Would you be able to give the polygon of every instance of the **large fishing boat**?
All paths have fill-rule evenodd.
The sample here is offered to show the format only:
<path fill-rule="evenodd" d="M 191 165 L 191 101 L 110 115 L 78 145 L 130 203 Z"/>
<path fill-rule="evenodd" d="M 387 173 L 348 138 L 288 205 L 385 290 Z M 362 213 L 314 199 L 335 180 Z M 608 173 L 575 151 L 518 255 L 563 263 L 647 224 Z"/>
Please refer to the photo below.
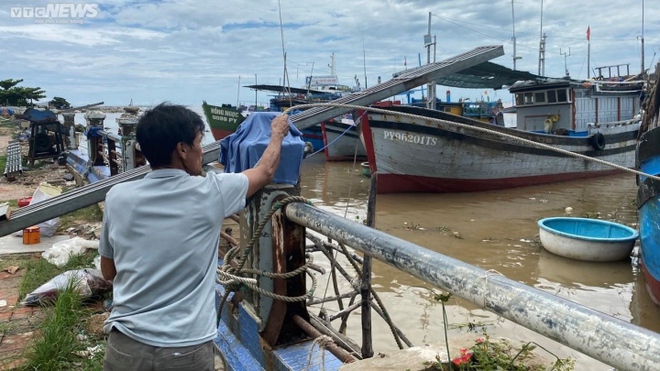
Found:
<path fill-rule="evenodd" d="M 203 100 L 202 107 L 204 115 L 215 140 L 220 140 L 235 132 L 238 127 L 245 118 L 241 112 L 235 107 L 228 104 L 222 104 L 221 106 L 211 105 L 204 101 Z"/>
<path fill-rule="evenodd" d="M 510 188 L 611 174 L 621 170 L 583 157 L 598 159 L 626 168 L 634 167 L 634 154 L 641 118 L 639 104 L 644 82 L 621 76 L 598 80 L 580 81 L 567 78 L 554 79 L 532 76 L 533 78 L 510 85 L 509 91 L 515 95 L 516 128 L 508 128 L 498 119 L 492 124 L 430 109 L 402 106 L 384 107 L 386 111 L 372 112 L 360 118 L 361 136 L 366 148 L 371 172 L 379 171 L 379 193 L 420 192 L 466 192 Z M 448 85 L 458 81 L 464 85 L 477 84 L 481 81 L 502 79 L 489 87 L 502 86 L 505 80 L 515 81 L 521 72 L 509 70 L 508 75 L 503 75 L 503 67 L 488 62 L 458 73 L 459 77 L 440 79 L 439 84 Z"/>

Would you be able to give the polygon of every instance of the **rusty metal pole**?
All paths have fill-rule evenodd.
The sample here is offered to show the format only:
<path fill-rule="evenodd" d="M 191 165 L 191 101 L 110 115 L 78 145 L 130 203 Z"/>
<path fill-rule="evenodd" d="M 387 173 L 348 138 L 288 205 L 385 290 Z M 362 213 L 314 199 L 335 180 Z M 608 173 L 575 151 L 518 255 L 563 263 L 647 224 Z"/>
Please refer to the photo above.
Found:
<path fill-rule="evenodd" d="M 371 299 L 370 291 L 371 285 L 372 257 L 365 253 L 363 258 L 362 271 L 362 280 L 360 290 L 361 300 L 362 344 L 361 352 L 363 358 L 369 358 L 373 357 L 372 320 L 370 303 Z M 377 187 L 377 173 L 372 173 L 370 181 L 370 188 L 367 208 L 366 225 L 375 229 L 375 215 Z"/>

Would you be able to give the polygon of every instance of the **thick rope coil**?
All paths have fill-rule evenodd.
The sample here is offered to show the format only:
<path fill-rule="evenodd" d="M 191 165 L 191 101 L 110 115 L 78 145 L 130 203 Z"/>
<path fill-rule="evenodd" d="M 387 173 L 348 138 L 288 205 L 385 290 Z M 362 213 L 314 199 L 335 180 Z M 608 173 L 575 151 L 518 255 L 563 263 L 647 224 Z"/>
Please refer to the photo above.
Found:
<path fill-rule="evenodd" d="M 216 282 L 220 283 L 225 288 L 225 292 L 219 304 L 217 316 L 219 321 L 224 304 L 226 301 L 230 292 L 235 292 L 241 289 L 241 287 L 247 287 L 261 294 L 281 301 L 290 302 L 302 302 L 312 298 L 316 290 L 317 284 L 316 277 L 309 271 L 310 266 L 313 262 L 313 258 L 309 255 L 309 260 L 302 266 L 291 272 L 283 273 L 265 272 L 254 269 L 243 269 L 258 239 L 266 226 L 271 221 L 273 214 L 289 203 L 297 202 L 301 202 L 312 205 L 311 201 L 301 196 L 290 196 L 282 200 L 275 202 L 259 224 L 255 230 L 242 256 L 239 258 L 236 266 L 232 266 L 230 263 L 238 254 L 240 250 L 240 246 L 235 246 L 228 250 L 223 259 L 223 263 L 217 270 L 217 277 Z M 278 295 L 274 293 L 264 290 L 257 286 L 257 280 L 253 278 L 243 277 L 244 274 L 252 274 L 272 278 L 288 279 L 304 272 L 306 272 L 312 280 L 312 287 L 306 294 L 294 297 Z"/>

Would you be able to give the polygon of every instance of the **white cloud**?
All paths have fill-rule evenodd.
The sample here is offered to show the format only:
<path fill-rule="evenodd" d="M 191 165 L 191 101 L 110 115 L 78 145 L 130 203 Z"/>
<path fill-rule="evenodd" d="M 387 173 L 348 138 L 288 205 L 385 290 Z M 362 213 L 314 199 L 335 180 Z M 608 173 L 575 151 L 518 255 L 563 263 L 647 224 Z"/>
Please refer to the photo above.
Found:
<path fill-rule="evenodd" d="M 13 6 L 44 6 L 48 1 L 24 1 L 17 5 L 0 5 L 0 52 L 5 57 L 0 78 L 24 78 L 24 86 L 42 86 L 49 96 L 62 96 L 78 104 L 101 100 L 109 104 L 123 104 L 131 99 L 138 104 L 166 100 L 186 104 L 199 104 L 203 100 L 216 103 L 235 103 L 239 94 L 241 100 L 254 99 L 254 92 L 237 86 L 240 75 L 242 85 L 261 83 L 280 84 L 283 76 L 283 59 L 278 0 L 171 1 L 105 0 L 99 4 L 99 14 L 93 18 L 85 18 L 83 24 L 38 24 L 31 18 L 11 18 L 9 9 Z M 308 0 L 303 2 L 282 1 L 281 13 L 289 79 L 293 86 L 303 86 L 305 74 L 329 74 L 330 55 L 334 52 L 336 72 L 343 84 L 352 84 L 356 74 L 364 85 L 365 67 L 370 87 L 380 75 L 386 81 L 394 71 L 403 69 L 404 55 L 409 67 L 427 62 L 422 36 L 427 33 L 429 12 L 433 13 L 431 33 L 437 37 L 437 59 L 443 59 L 482 45 L 503 44 L 507 54 L 494 62 L 512 66 L 512 34 L 511 1 L 501 0 L 487 2 L 472 0 L 452 3 L 432 1 L 371 0 L 349 1 Z M 564 53 L 571 49 L 565 65 L 574 78 L 587 78 L 587 52 L 586 27 L 591 26 L 591 67 L 629 63 L 632 73 L 640 70 L 641 3 L 625 6 L 614 0 L 594 0 L 576 1 L 544 0 L 543 31 L 547 34 L 545 75 L 560 76 L 564 75 Z M 536 73 L 538 67 L 541 2 L 514 2 L 516 36 L 517 68 Z M 650 17 L 658 12 L 660 4 L 646 1 L 645 64 L 658 63 L 655 53 L 660 52 L 660 25 Z M 266 102 L 269 94 L 259 93 L 259 101 Z M 470 98 L 480 97 L 481 90 Z"/>

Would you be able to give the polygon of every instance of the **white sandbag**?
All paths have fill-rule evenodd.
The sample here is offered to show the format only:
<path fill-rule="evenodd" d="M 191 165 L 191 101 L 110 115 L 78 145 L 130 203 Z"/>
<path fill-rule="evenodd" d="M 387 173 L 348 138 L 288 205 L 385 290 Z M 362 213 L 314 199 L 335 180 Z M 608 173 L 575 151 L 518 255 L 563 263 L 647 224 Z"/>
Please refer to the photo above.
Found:
<path fill-rule="evenodd" d="M 58 275 L 29 294 L 26 297 L 20 304 L 31 306 L 46 304 L 52 304 L 57 298 L 58 294 L 66 289 L 71 284 L 78 294 L 84 299 L 110 291 L 112 288 L 112 282 L 104 279 L 100 271 L 93 269 L 80 269 L 67 271 Z"/>
<path fill-rule="evenodd" d="M 47 250 L 42 253 L 42 257 L 51 263 L 59 267 L 64 266 L 69 260 L 73 256 L 82 254 L 87 249 L 98 249 L 99 241 L 92 241 L 84 239 L 80 237 L 74 237 L 74 238 L 61 241 L 55 243 Z"/>

